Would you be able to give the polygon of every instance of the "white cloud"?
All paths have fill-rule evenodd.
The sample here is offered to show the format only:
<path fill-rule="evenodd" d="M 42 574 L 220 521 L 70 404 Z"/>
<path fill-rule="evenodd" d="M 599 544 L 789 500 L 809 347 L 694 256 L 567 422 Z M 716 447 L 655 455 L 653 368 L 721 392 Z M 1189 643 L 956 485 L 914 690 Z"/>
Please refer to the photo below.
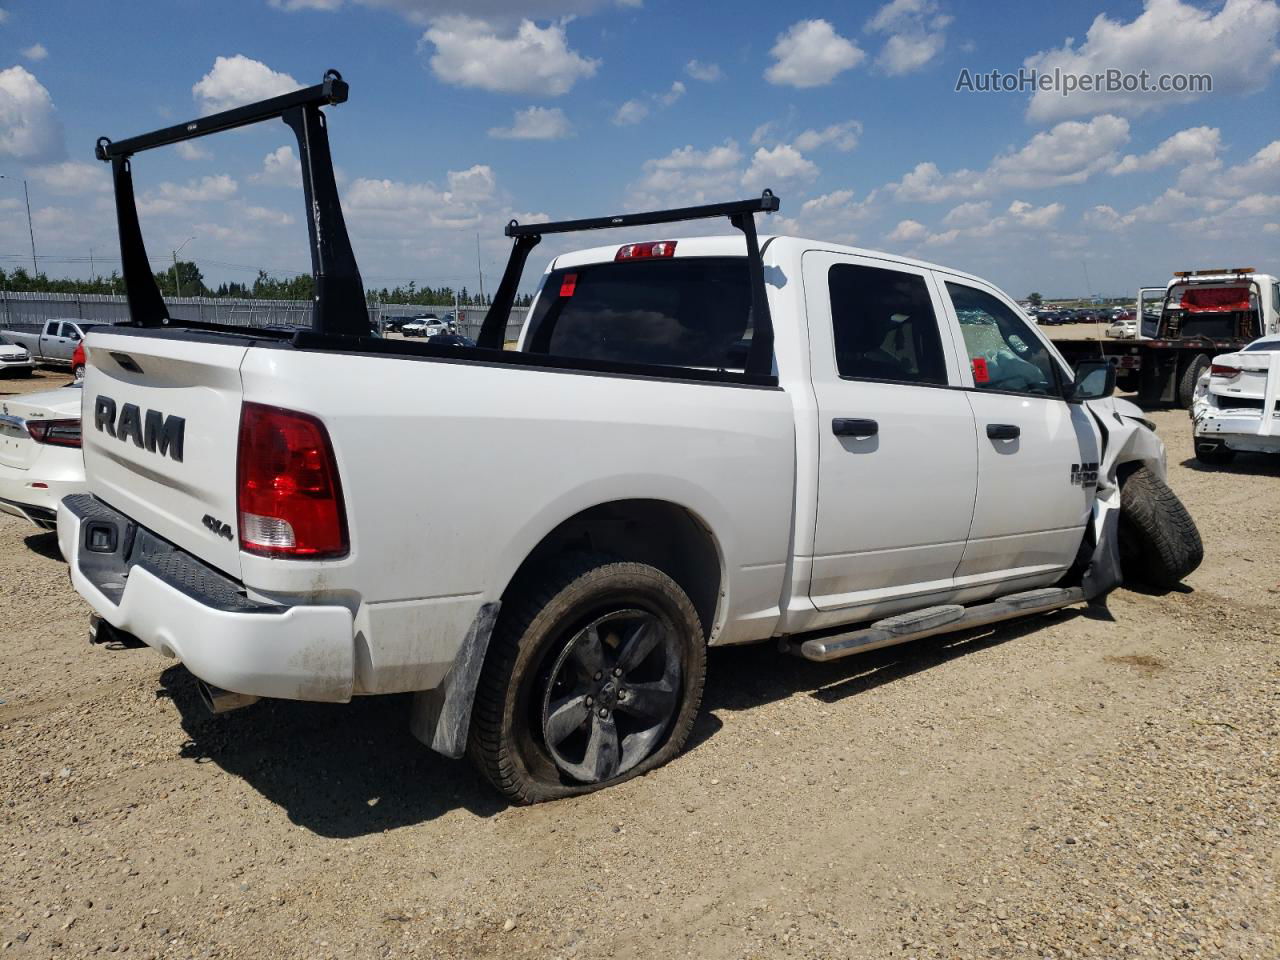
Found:
<path fill-rule="evenodd" d="M 874 193 L 859 202 L 854 201 L 854 191 L 847 189 L 837 189 L 805 201 L 795 218 L 775 215 L 776 232 L 784 232 L 792 235 L 817 237 L 827 241 L 849 244 L 857 243 L 858 237 L 851 227 L 868 219 L 872 214 L 871 206 L 875 198 Z"/>
<path fill-rule="evenodd" d="M 916 35 L 912 34 L 900 34 L 889 37 L 881 53 L 875 62 L 890 75 L 903 75 L 923 68 L 941 52 L 945 44 L 945 34 L 939 31 Z"/>
<path fill-rule="evenodd" d="M 1088 122 L 1068 121 L 1036 134 L 1021 149 L 997 156 L 984 171 L 960 170 L 944 175 L 933 162 L 922 162 L 897 182 L 885 187 L 901 201 L 937 202 L 986 196 L 1005 189 L 1043 188 L 1084 182 L 1097 172 L 1112 167 L 1116 161 L 1116 150 L 1128 140 L 1129 126 L 1123 118 L 1103 114 Z"/>
<path fill-rule="evenodd" d="M 254 182 L 268 185 L 297 186 L 301 185 L 301 170 L 300 161 L 291 145 L 286 144 L 264 156 L 262 170 L 250 177 Z"/>
<path fill-rule="evenodd" d="M 555 140 L 570 137 L 573 128 L 561 108 L 548 108 L 532 106 L 526 109 L 516 111 L 511 126 L 491 128 L 488 132 L 490 137 L 505 139 Z"/>
<path fill-rule="evenodd" d="M 1129 138 L 1128 121 L 1115 116 L 1101 115 L 1087 122 L 1071 121 L 1060 123 L 1049 131 L 1037 133 L 1020 151 L 999 157 L 992 163 L 992 171 L 1003 186 L 1024 187 L 1045 187 L 1084 182 L 1093 174 L 1112 166 L 1114 154 Z"/>
<path fill-rule="evenodd" d="M 775 61 L 765 72 L 765 77 L 771 84 L 807 88 L 829 84 L 839 74 L 858 65 L 865 57 L 865 52 L 854 43 L 836 33 L 831 23 L 822 19 L 800 21 L 792 25 L 786 33 L 780 35 L 770 52 Z"/>
<path fill-rule="evenodd" d="M 847 205 L 854 195 L 853 190 L 841 189 L 805 201 L 801 206 L 804 213 L 815 213 L 843 208 Z"/>
<path fill-rule="evenodd" d="M 647 94 L 642 97 L 633 98 L 625 102 L 615 111 L 612 121 L 615 125 L 624 126 L 639 124 L 653 112 L 651 104 L 663 108 L 669 107 L 684 96 L 687 88 L 683 82 L 677 80 L 673 82 L 670 88 L 664 92 Z"/>
<path fill-rule="evenodd" d="M 208 160 L 211 156 L 209 152 L 190 141 L 181 141 L 175 145 L 176 151 L 182 160 L 191 161 Z"/>
<path fill-rule="evenodd" d="M 464 14 L 494 21 L 513 21 L 526 17 L 541 17 L 556 18 L 591 13 L 609 5 L 609 0 L 351 0 L 361 5 L 396 12 L 412 22 L 425 24 L 447 15 Z M 340 9 L 344 4 L 344 0 L 269 0 L 270 6 L 287 11 L 332 11 Z M 613 0 L 617 7 L 634 8 L 642 6 L 642 0 Z"/>
<path fill-rule="evenodd" d="M 723 144 L 701 151 L 690 145 L 675 149 L 665 156 L 645 161 L 642 178 L 630 189 L 631 203 L 638 208 L 668 206 L 684 203 L 702 203 L 722 200 L 737 195 L 743 173 L 741 166 L 743 156 L 736 141 L 726 140 Z"/>
<path fill-rule="evenodd" d="M 252 221 L 273 226 L 285 226 L 292 225 L 295 221 L 293 216 L 284 212 L 260 206 L 249 206 L 243 209 L 246 217 Z"/>
<path fill-rule="evenodd" d="M 803 151 L 811 151 L 829 144 L 841 152 L 849 152 L 856 149 L 862 130 L 862 123 L 852 120 L 842 123 L 830 125 L 821 130 L 809 129 L 799 134 L 792 142 L 797 149 Z M 756 142 L 754 133 L 752 143 Z"/>
<path fill-rule="evenodd" d="M 919 232 L 912 230 L 913 238 L 926 247 L 948 246 L 963 240 L 980 240 L 987 246 L 996 241 L 1023 243 L 1030 235 L 1041 241 L 1047 238 L 1056 243 L 1066 242 L 1062 236 L 1048 234 L 1049 229 L 1065 211 L 1064 205 L 1056 202 L 1037 207 L 1025 201 L 1014 200 L 1003 214 L 990 216 L 990 203 L 962 204 L 949 212 L 941 223 L 950 229 L 938 232 L 929 232 L 923 237 L 914 236 Z"/>
<path fill-rule="evenodd" d="M 248 103 L 291 92 L 301 86 L 294 78 L 285 73 L 274 71 L 263 63 L 240 54 L 229 57 L 217 57 L 211 70 L 191 88 L 202 114 L 215 113 Z"/>
<path fill-rule="evenodd" d="M 7 21 L 9 15 L 8 11 L 3 8 L 0 8 L 0 25 Z"/>
<path fill-rule="evenodd" d="M 28 168 L 27 175 L 29 179 L 42 185 L 46 191 L 56 194 L 72 196 L 108 192 L 111 188 L 108 165 L 78 161 L 62 161 L 64 162 Z"/>
<path fill-rule="evenodd" d="M 913 219 L 906 219 L 899 222 L 886 238 L 888 242 L 894 244 L 909 245 L 924 239 L 929 233 L 929 229 L 923 224 Z"/>
<path fill-rule="evenodd" d="M 271 7 L 291 12 L 305 10 L 333 11 L 339 9 L 343 4 L 343 0 L 268 0 Z"/>
<path fill-rule="evenodd" d="M 42 44 L 38 42 L 26 48 L 21 51 L 22 56 L 30 61 L 37 62 L 45 60 L 48 56 L 48 49 Z"/>
<path fill-rule="evenodd" d="M 945 31 L 952 21 L 951 17 L 941 13 L 938 3 L 933 0 L 892 0 L 879 9 L 866 26 L 868 32 L 889 34 L 885 44 L 875 63 L 890 75 L 901 75 L 923 68 L 941 52 L 945 45 Z"/>
<path fill-rule="evenodd" d="M 696 59 L 692 59 L 685 64 L 685 73 L 693 79 L 703 82 L 717 82 L 723 78 L 723 72 L 717 63 L 704 63 Z"/>
<path fill-rule="evenodd" d="M 1014 201 L 1009 207 L 1007 212 L 1013 223 L 1019 226 L 1036 229 L 1043 229 L 1055 222 L 1065 209 L 1063 204 L 1056 202 L 1039 207 L 1035 207 L 1030 203 L 1023 201 Z"/>
<path fill-rule="evenodd" d="M 54 104 L 48 91 L 35 76 L 19 65 L 0 71 L 0 157 L 38 163 L 60 159 L 65 153 L 62 127 L 56 116 Z"/>
<path fill-rule="evenodd" d="M 237 193 L 238 183 L 228 174 L 220 174 L 189 181 L 185 184 L 162 182 L 155 190 L 146 192 L 138 198 L 137 206 L 140 213 L 146 216 L 187 214 L 192 204 L 228 200 Z"/>
<path fill-rule="evenodd" d="M 786 144 L 782 144 L 772 149 L 758 148 L 753 156 L 751 163 L 742 179 L 743 186 L 750 189 L 755 189 L 790 180 L 811 180 L 818 175 L 819 169 L 793 146 Z"/>
<path fill-rule="evenodd" d="M 436 48 L 429 62 L 436 77 L 444 83 L 496 92 L 528 94 L 538 96 L 557 96 L 568 92 L 578 80 L 595 74 L 601 61 L 584 57 L 569 48 L 564 23 L 553 23 L 542 29 L 526 18 L 511 36 L 500 36 L 496 28 L 485 21 L 467 16 L 447 16 L 434 22 L 421 38 Z"/>
<path fill-rule="evenodd" d="M 990 190 L 988 183 L 979 172 L 964 169 L 944 175 L 934 162 L 926 161 L 919 163 L 899 181 L 887 185 L 886 189 L 900 200 L 914 202 L 940 202 L 980 195 Z"/>
<path fill-rule="evenodd" d="M 1084 214 L 1084 222 L 1090 226 L 1116 231 L 1143 224 L 1170 225 L 1201 240 L 1250 235 L 1259 222 L 1280 212 L 1280 139 L 1262 148 L 1242 163 L 1222 169 L 1216 156 L 1211 176 L 1184 176 L 1187 171 L 1202 171 L 1209 166 L 1207 161 L 1192 162 L 1176 186 L 1168 188 L 1153 200 L 1138 205 L 1123 213 L 1109 205 L 1097 205 Z"/>
<path fill-rule="evenodd" d="M 1084 214 L 1083 219 L 1086 225 L 1095 228 L 1109 230 L 1118 230 L 1132 223 L 1132 219 L 1121 215 L 1113 206 L 1103 204 L 1095 206 Z"/>
<path fill-rule="evenodd" d="M 1239 195 L 1251 191 L 1280 188 L 1280 140 L 1275 140 L 1255 153 L 1248 161 L 1224 170 L 1205 185 L 1208 190 L 1227 195 Z"/>
<path fill-rule="evenodd" d="M 1146 70 L 1153 80 L 1164 74 L 1206 73 L 1212 76 L 1212 94 L 1256 92 L 1266 86 L 1271 73 L 1280 63 L 1276 37 L 1280 32 L 1280 6 L 1273 0 L 1227 0 L 1218 10 L 1206 9 L 1176 0 L 1146 0 L 1142 14 L 1127 24 L 1100 13 L 1090 26 L 1084 43 L 1077 48 L 1070 39 L 1060 48 L 1039 52 L 1026 59 L 1025 65 L 1042 73 L 1097 74 L 1118 68 L 1130 73 Z M 1202 98 L 1205 92 L 1166 93 L 1074 91 L 1069 97 L 1051 90 L 1034 92 L 1028 107 L 1028 118 L 1043 121 L 1106 111 L 1132 115 Z"/>
<path fill-rule="evenodd" d="M 1128 154 L 1110 171 L 1114 175 L 1136 172 L 1144 172 L 1175 164 L 1205 163 L 1214 161 L 1221 148 L 1221 138 L 1219 129 L 1202 126 L 1180 130 L 1144 155 Z"/>
<path fill-rule="evenodd" d="M 453 229 L 478 226 L 482 213 L 496 196 L 496 181 L 491 168 L 485 165 L 476 165 L 464 171 L 449 171 L 446 176 L 447 187 L 441 188 L 432 183 L 407 183 L 381 179 L 357 178 L 344 195 L 344 208 L 354 220 L 374 224 L 389 223 L 408 230 L 423 225 Z"/>
<path fill-rule="evenodd" d="M 991 204 L 987 201 L 962 203 L 953 208 L 944 216 L 942 223 L 948 227 L 964 228 L 976 226 L 990 219 Z"/>
<path fill-rule="evenodd" d="M 612 120 L 615 125 L 624 126 L 638 124 L 649 115 L 650 109 L 646 103 L 636 98 L 625 102 L 617 109 Z"/>

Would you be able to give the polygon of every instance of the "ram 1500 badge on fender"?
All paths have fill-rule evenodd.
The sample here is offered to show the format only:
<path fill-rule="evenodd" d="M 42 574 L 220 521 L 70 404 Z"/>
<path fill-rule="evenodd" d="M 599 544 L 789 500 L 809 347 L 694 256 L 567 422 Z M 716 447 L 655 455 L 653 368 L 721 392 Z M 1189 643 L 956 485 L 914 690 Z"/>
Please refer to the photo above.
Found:
<path fill-rule="evenodd" d="M 133 327 L 92 332 L 84 394 L 103 422 L 84 436 L 89 493 L 62 501 L 58 535 L 76 587 L 100 619 L 98 638 L 123 631 L 187 665 L 217 710 L 269 697 L 330 701 L 413 690 L 412 730 L 447 756 L 469 753 L 483 774 L 513 801 L 530 802 L 594 790 L 655 768 L 680 751 L 700 706 L 708 645 L 768 642 L 817 661 L 1101 597 L 1124 577 L 1167 587 L 1196 567 L 1201 549 L 1194 525 L 1165 485 L 1165 450 L 1134 405 L 1110 397 L 1115 372 L 1103 362 L 1070 367 L 1005 294 L 979 278 L 918 261 L 807 239 L 757 236 L 755 216 L 779 208 L 771 192 L 753 200 L 559 223 L 506 226 L 513 253 L 475 347 L 370 338 L 362 284 L 346 235 L 319 108 L 344 101 L 347 86 L 333 73 L 319 86 L 119 143 L 100 141 L 99 156 L 112 163 Z M 130 158 L 148 148 L 279 116 L 297 132 L 318 292 L 313 329 L 291 334 L 172 321 L 153 282 L 133 207 Z M 503 350 L 503 334 L 527 256 L 544 235 L 609 227 L 651 227 L 648 239 L 562 254 L 549 264 L 515 350 Z M 105 399 L 185 423 L 181 459 L 154 451 L 110 414 Z M 673 238 L 670 223 L 725 217 L 731 236 Z"/>

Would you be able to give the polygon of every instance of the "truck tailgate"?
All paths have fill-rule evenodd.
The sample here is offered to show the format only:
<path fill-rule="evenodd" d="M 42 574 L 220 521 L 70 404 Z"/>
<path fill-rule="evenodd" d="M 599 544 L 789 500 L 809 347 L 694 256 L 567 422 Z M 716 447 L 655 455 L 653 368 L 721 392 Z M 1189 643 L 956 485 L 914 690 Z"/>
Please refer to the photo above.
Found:
<path fill-rule="evenodd" d="M 83 448 L 89 491 L 153 532 L 236 578 L 241 575 L 236 529 L 236 463 L 242 391 L 240 365 L 248 347 L 240 342 L 220 343 L 159 334 L 138 335 L 93 332 L 90 336 L 89 363 L 84 383 Z"/>

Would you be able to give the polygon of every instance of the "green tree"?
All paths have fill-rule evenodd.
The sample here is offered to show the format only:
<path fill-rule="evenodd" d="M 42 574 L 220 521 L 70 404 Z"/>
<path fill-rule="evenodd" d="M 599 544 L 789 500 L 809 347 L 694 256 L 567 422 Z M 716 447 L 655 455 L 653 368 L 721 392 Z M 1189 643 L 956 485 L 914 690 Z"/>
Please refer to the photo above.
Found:
<path fill-rule="evenodd" d="M 1031 306 L 1038 308 L 1042 305 L 1043 301 L 1042 295 L 1038 292 L 1033 292 L 1028 295 L 1027 299 Z"/>

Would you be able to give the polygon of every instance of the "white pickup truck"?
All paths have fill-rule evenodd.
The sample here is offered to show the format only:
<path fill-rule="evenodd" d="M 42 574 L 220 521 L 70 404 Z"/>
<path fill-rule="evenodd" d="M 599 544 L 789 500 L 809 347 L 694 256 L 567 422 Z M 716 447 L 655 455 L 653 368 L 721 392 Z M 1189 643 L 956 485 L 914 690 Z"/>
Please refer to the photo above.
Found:
<path fill-rule="evenodd" d="M 417 691 L 410 723 L 423 742 L 452 757 L 466 752 L 512 801 L 531 802 L 597 789 L 652 769 L 680 751 L 700 705 L 707 646 L 771 641 L 800 656 L 823 661 L 924 636 L 1053 609 L 1107 593 L 1123 576 L 1168 587 L 1200 563 L 1199 534 L 1164 480 L 1164 449 L 1136 406 L 1108 398 L 1115 372 L 1101 361 L 1073 373 L 1006 294 L 972 275 L 897 257 L 792 237 L 756 238 L 754 213 L 778 208 L 769 193 L 759 200 L 558 224 L 508 225 L 514 252 L 476 349 L 375 339 L 321 298 L 314 332 L 287 335 L 167 322 L 142 266 L 127 278 L 138 326 L 95 330 L 89 338 L 83 441 L 89 493 L 63 500 L 57 526 L 74 585 L 99 616 L 98 635 L 126 632 L 190 668 L 216 710 L 270 697 L 343 702 L 362 695 Z M 543 234 L 611 226 L 645 226 L 727 215 L 740 234 L 607 245 L 558 256 L 548 266 L 516 351 L 501 349 L 502 331 L 527 253 Z M 333 183 L 305 105 L 296 127 L 312 200 L 330 218 L 312 230 L 313 252 L 335 282 L 351 269 Z M 183 127 L 99 148 L 115 165 L 123 244 L 133 244 L 125 157 L 183 136 Z M 410 495 L 424 487 L 453 492 L 448 500 Z M 125 245 L 124 263 L 147 261 Z"/>
<path fill-rule="evenodd" d="M 96 324 L 76 319 L 50 319 L 35 330 L 22 330 L 10 328 L 0 329 L 0 338 L 25 347 L 35 364 L 71 366 L 74 353 L 86 335 Z"/>

